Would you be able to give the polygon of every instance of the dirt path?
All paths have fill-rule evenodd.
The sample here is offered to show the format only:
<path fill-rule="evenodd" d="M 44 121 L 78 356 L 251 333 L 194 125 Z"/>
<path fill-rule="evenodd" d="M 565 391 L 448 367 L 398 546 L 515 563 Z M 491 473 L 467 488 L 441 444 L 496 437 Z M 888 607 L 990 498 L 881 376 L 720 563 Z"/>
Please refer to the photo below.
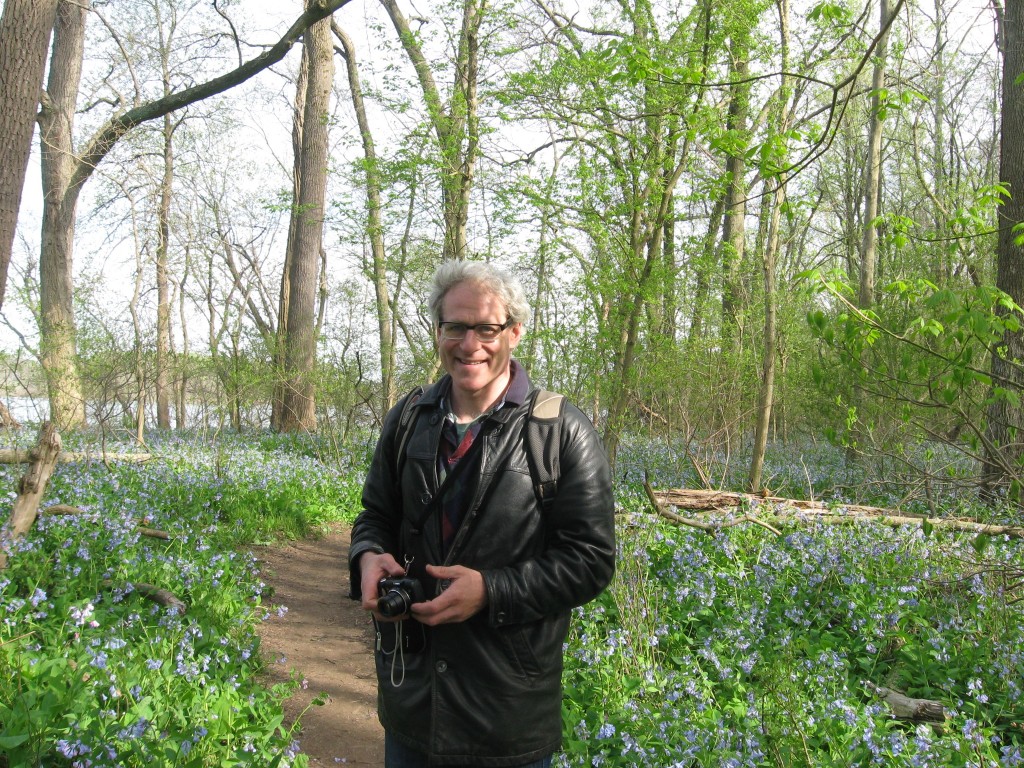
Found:
<path fill-rule="evenodd" d="M 322 539 L 298 542 L 283 547 L 255 548 L 265 583 L 271 588 L 268 604 L 273 612 L 279 605 L 288 609 L 282 616 L 273 615 L 260 626 L 262 649 L 268 664 L 270 683 L 287 681 L 293 670 L 308 682 L 305 690 L 298 690 L 285 705 L 289 724 L 321 692 L 328 694 L 325 706 L 312 707 L 301 717 L 300 750 L 309 757 L 310 766 L 351 766 L 383 768 L 383 731 L 376 718 L 376 685 L 371 651 L 372 635 L 369 620 L 356 602 L 349 600 L 347 563 L 349 528 L 337 527 Z"/>

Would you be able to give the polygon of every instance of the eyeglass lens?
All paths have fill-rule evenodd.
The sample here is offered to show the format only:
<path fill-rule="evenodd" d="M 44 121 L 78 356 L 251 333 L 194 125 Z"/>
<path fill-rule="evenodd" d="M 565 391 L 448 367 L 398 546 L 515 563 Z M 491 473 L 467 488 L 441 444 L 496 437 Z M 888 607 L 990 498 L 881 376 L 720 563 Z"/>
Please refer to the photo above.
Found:
<path fill-rule="evenodd" d="M 461 323 L 449 322 L 441 322 L 442 337 L 449 340 L 460 340 L 464 338 L 470 330 L 474 331 L 478 339 L 482 341 L 492 341 L 496 339 L 505 328 L 507 326 L 500 324 L 483 324 L 469 325 Z"/>

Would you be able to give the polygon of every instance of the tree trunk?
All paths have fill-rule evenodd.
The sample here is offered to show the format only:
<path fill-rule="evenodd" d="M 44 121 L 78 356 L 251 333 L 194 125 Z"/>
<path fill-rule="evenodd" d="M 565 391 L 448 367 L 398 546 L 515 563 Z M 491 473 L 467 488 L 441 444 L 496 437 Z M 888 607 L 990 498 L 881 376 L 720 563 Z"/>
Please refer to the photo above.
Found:
<path fill-rule="evenodd" d="M 752 458 L 748 480 L 748 486 L 751 492 L 758 492 L 762 484 L 762 472 L 772 414 L 778 338 L 776 323 L 777 310 L 776 279 L 775 271 L 779 249 L 781 211 L 785 200 L 785 183 L 780 179 L 773 195 L 765 197 L 765 205 L 769 206 L 769 230 L 763 253 L 762 263 L 764 286 L 764 330 L 762 371 L 758 401 Z"/>
<path fill-rule="evenodd" d="M 78 194 L 72 182 L 76 163 L 73 146 L 73 128 L 76 102 L 82 69 L 85 25 L 90 3 L 61 0 L 58 10 L 47 87 L 40 116 L 42 177 L 44 198 L 40 262 L 40 359 L 47 381 L 50 405 L 50 418 L 60 430 L 79 428 L 85 422 L 85 409 L 77 363 L 76 335 L 73 308 L 72 262 L 75 219 Z"/>
<path fill-rule="evenodd" d="M 1024 220 L 1024 137 L 1020 134 L 1024 121 L 1024 85 L 1019 79 L 1024 73 L 1024 4 L 1015 0 L 1009 0 L 1002 12 L 998 29 L 1003 56 L 1000 173 L 1000 180 L 1009 187 L 1011 194 L 998 209 L 997 286 L 1004 291 L 1019 305 L 1024 305 L 1024 247 L 1016 241 L 1020 234 L 1015 228 Z M 1024 430 L 1024 401 L 996 395 L 989 407 L 986 434 L 986 457 L 982 480 L 990 493 L 999 486 L 1009 484 L 1014 497 L 1018 499 L 1024 445 L 1021 441 Z M 992 378 L 995 387 L 1012 392 L 1024 392 L 1024 330 L 1006 329 L 1001 346 L 992 357 Z"/>
<path fill-rule="evenodd" d="M 303 61 L 307 69 L 303 116 L 301 148 L 298 169 L 299 196 L 295 201 L 292 214 L 294 229 L 293 249 L 289 259 L 288 290 L 284 355 L 284 387 L 280 431 L 316 430 L 314 377 L 316 358 L 315 312 L 322 242 L 324 205 L 326 191 L 328 156 L 328 117 L 333 76 L 333 54 L 330 18 L 315 23 L 305 34 Z"/>
<path fill-rule="evenodd" d="M 478 35 L 483 16 L 484 3 L 479 0 L 463 0 L 463 18 L 455 64 L 455 86 L 446 110 L 426 57 L 407 21 L 394 0 L 381 0 L 417 74 L 440 155 L 439 177 L 442 193 L 444 226 L 442 256 L 443 260 L 460 259 L 469 255 L 466 232 L 470 197 L 479 153 L 479 138 L 477 84 L 479 45 Z"/>
<path fill-rule="evenodd" d="M 722 276 L 722 337 L 721 348 L 731 362 L 728 366 L 733 372 L 733 381 L 721 381 L 722 395 L 719 407 L 723 426 L 730 436 L 730 442 L 735 448 L 741 435 L 739 422 L 742 409 L 741 355 L 744 339 L 747 300 L 744 295 L 743 280 L 746 244 L 745 220 L 747 212 L 746 149 L 749 138 L 749 119 L 751 84 L 749 80 L 750 26 L 754 20 L 738 20 L 738 27 L 731 32 L 729 103 L 726 122 L 728 131 L 735 134 L 736 149 L 731 149 L 726 159 L 726 199 L 721 247 Z"/>
<path fill-rule="evenodd" d="M 889 22 L 889 0 L 879 0 L 879 23 L 881 32 L 875 53 L 872 81 L 871 109 L 868 139 L 867 173 L 864 192 L 864 228 L 860 248 L 860 259 L 858 305 L 862 309 L 869 309 L 874 302 L 877 255 L 877 239 L 878 228 L 876 220 L 880 211 L 883 118 L 881 92 L 884 87 L 885 68 Z"/>
<path fill-rule="evenodd" d="M 698 343 L 703 341 L 707 323 L 706 318 L 708 307 L 711 303 L 709 299 L 711 279 L 713 273 L 714 256 L 717 251 L 718 235 L 722 228 L 722 221 L 725 205 L 725 196 L 720 196 L 713 203 L 706 234 L 703 239 L 699 254 L 695 261 L 694 269 L 695 275 L 690 327 L 686 339 L 686 354 L 689 359 L 696 352 Z"/>
<path fill-rule="evenodd" d="M 392 310 L 387 275 L 387 260 L 383 233 L 381 192 L 382 182 L 373 139 L 365 107 L 354 45 L 346 33 L 335 24 L 334 31 L 342 45 L 342 53 L 346 63 L 351 96 L 362 140 L 365 160 L 365 178 L 367 198 L 367 234 L 370 240 L 371 252 L 370 270 L 376 298 L 376 307 L 379 341 L 379 356 L 381 368 L 382 400 L 382 413 L 386 413 L 397 401 L 397 390 L 395 378 L 396 360 L 396 349 L 394 341 Z"/>
<path fill-rule="evenodd" d="M 132 319 L 132 326 L 134 334 L 134 347 L 133 354 L 134 372 L 136 391 L 135 395 L 136 411 L 136 439 L 141 445 L 144 440 L 146 391 L 148 386 L 145 363 L 145 352 L 144 333 L 139 312 L 139 307 L 143 292 L 143 284 L 145 274 L 143 252 L 142 248 L 136 243 L 135 254 L 135 272 L 132 297 L 129 302 L 129 312 Z"/>
<path fill-rule="evenodd" d="M 776 184 L 774 194 L 764 196 L 762 205 L 767 207 L 768 232 L 762 253 L 762 264 L 764 288 L 764 330 L 762 371 L 756 418 L 755 434 L 748 483 L 749 490 L 755 493 L 761 490 L 763 467 L 772 415 L 778 339 L 777 328 L 776 266 L 780 249 L 781 212 L 785 202 L 786 178 L 782 174 L 766 178 L 766 186 Z M 785 134 L 789 128 L 791 111 L 789 107 L 790 90 L 788 77 L 789 25 L 789 0 L 778 0 L 780 23 L 781 75 L 776 123 L 779 134 Z"/>
<path fill-rule="evenodd" d="M 58 0 L 7 0 L 0 18 L 0 169 L 4 169 L 0 176 L 0 309 L 3 304 L 18 215 L 31 149 L 32 138 L 51 34 L 55 22 Z"/>
<path fill-rule="evenodd" d="M 32 449 L 29 459 L 32 463 L 20 480 L 17 497 L 14 502 L 8 523 L 3 525 L 0 550 L 0 571 L 6 567 L 8 542 L 23 537 L 32 527 L 37 516 L 40 503 L 44 495 L 50 477 L 61 453 L 62 444 L 60 436 L 51 422 L 45 422 L 41 427 L 36 447 Z"/>
<path fill-rule="evenodd" d="M 157 225 L 158 233 L 156 256 L 157 322 L 155 390 L 158 427 L 170 429 L 170 386 L 169 379 L 171 318 L 170 293 L 168 271 L 168 258 L 170 234 L 170 221 L 174 174 L 173 136 L 175 127 L 170 114 L 163 117 L 163 173 L 161 178 Z M 165 92 L 169 90 L 169 82 L 165 81 Z"/>

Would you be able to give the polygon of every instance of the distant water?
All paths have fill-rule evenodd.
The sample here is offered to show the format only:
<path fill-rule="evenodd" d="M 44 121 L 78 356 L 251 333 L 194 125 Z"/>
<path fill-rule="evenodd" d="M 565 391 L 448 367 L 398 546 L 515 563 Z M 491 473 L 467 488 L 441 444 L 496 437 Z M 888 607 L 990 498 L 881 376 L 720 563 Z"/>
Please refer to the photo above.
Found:
<path fill-rule="evenodd" d="M 23 424 L 44 422 L 49 416 L 49 407 L 48 398 L 20 397 L 9 397 L 4 403 L 14 419 Z"/>
<path fill-rule="evenodd" d="M 49 404 L 47 397 L 12 396 L 3 401 L 14 419 L 23 425 L 40 424 L 49 418 Z M 211 404 L 191 403 L 187 406 L 186 417 L 190 427 L 202 426 L 215 427 L 223 424 L 227 418 L 222 404 Z M 87 422 L 92 423 L 102 420 L 110 422 L 119 421 L 127 417 L 130 423 L 134 423 L 134 416 L 126 414 L 120 406 L 113 407 L 87 403 L 86 414 Z M 268 404 L 252 405 L 245 409 L 242 416 L 245 429 L 261 428 L 270 423 L 270 409 Z M 155 423 L 156 419 L 155 408 L 150 402 L 147 406 L 147 423 Z M 176 408 L 172 405 L 170 411 L 172 425 L 176 420 Z"/>

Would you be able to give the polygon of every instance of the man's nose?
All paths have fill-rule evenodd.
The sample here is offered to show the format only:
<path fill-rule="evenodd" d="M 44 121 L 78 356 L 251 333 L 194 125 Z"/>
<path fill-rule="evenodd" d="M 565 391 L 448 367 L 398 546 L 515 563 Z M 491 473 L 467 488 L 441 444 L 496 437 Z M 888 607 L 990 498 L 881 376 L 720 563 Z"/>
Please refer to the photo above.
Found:
<path fill-rule="evenodd" d="M 460 342 L 460 347 L 463 349 L 477 349 L 482 343 L 478 337 L 475 329 L 468 329 L 464 337 Z"/>

